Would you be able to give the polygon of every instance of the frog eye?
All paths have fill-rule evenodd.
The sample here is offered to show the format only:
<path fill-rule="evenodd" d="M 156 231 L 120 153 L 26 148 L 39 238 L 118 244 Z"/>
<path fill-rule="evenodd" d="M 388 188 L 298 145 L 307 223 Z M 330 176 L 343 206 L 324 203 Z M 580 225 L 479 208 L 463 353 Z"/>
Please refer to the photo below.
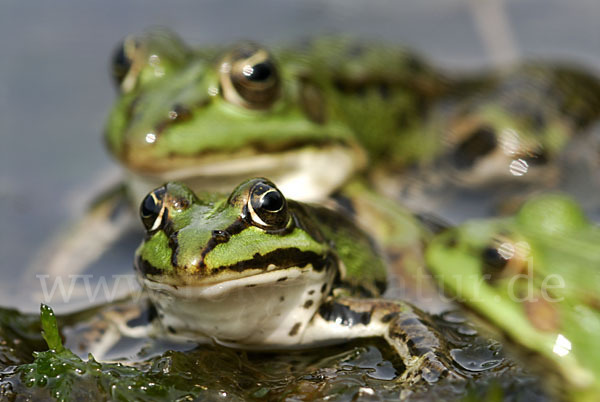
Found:
<path fill-rule="evenodd" d="M 499 276 L 506 267 L 510 259 L 510 256 L 502 252 L 498 247 L 488 246 L 483 250 L 482 254 L 482 258 L 484 269 L 484 274 L 489 274 L 493 278 Z"/>
<path fill-rule="evenodd" d="M 251 109 L 267 109 L 279 98 L 280 90 L 280 80 L 277 68 L 270 54 L 264 49 L 252 43 L 247 43 L 237 47 L 223 58 L 220 68 L 220 84 L 224 98 L 231 103 Z"/>
<path fill-rule="evenodd" d="M 124 93 L 132 91 L 139 85 L 164 77 L 171 71 L 178 68 L 185 63 L 190 53 L 186 45 L 172 32 L 162 29 L 156 29 L 140 35 L 126 37 L 113 54 L 111 62 L 112 75 L 118 89 Z"/>
<path fill-rule="evenodd" d="M 280 229 L 284 228 L 288 225 L 290 218 L 287 209 L 287 203 L 282 193 L 271 183 L 267 181 L 261 181 L 254 185 L 250 192 L 250 196 L 248 200 L 248 210 L 253 223 L 260 227 L 268 229 Z"/>
<path fill-rule="evenodd" d="M 111 64 L 111 70 L 112 76 L 117 87 L 120 88 L 130 74 L 133 65 L 136 52 L 140 45 L 139 42 L 132 38 L 127 38 L 119 44 L 112 55 Z"/>
<path fill-rule="evenodd" d="M 503 235 L 493 239 L 492 244 L 482 250 L 481 259 L 483 264 L 482 269 L 482 273 L 486 275 L 486 280 L 493 281 L 501 278 L 505 278 L 527 271 L 529 262 L 528 258 L 530 254 L 530 245 L 525 241 L 515 241 Z"/>
<path fill-rule="evenodd" d="M 140 206 L 140 217 L 147 231 L 150 232 L 154 231 L 160 228 L 163 222 L 166 218 L 168 214 L 167 209 L 164 204 L 164 196 L 166 192 L 166 187 L 164 186 L 151 192 L 145 197 Z"/>
<path fill-rule="evenodd" d="M 496 148 L 497 142 L 495 132 L 491 127 L 483 126 L 476 129 L 463 141 L 457 146 L 452 156 L 454 164 L 458 169 L 467 169 L 472 167 L 478 159 L 492 152 Z"/>

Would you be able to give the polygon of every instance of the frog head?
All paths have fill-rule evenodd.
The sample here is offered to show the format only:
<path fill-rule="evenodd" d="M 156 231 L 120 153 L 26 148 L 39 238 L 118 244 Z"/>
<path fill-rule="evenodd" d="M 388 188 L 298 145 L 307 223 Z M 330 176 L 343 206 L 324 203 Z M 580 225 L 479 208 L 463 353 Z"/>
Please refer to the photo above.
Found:
<path fill-rule="evenodd" d="M 575 104 L 569 99 L 575 96 L 573 87 L 580 88 L 582 79 L 572 77 L 580 74 L 575 70 L 533 65 L 525 65 L 497 76 L 493 85 L 458 103 L 456 107 L 446 115 L 440 125 L 444 135 L 450 165 L 462 181 L 473 186 L 489 182 L 509 181 L 530 183 L 554 180 L 558 174 L 557 160 L 572 135 L 591 119 L 592 113 Z"/>
<path fill-rule="evenodd" d="M 136 200 L 140 199 L 152 188 L 167 181 L 181 180 L 195 189 L 226 191 L 244 179 L 256 176 L 268 176 L 279 182 L 284 193 L 299 199 L 318 199 L 329 193 L 365 164 L 365 156 L 355 141 L 352 131 L 327 106 L 324 95 L 317 84 L 303 78 L 303 60 L 276 60 L 268 50 L 254 43 L 245 42 L 224 50 L 192 51 L 173 34 L 163 31 L 153 31 L 141 36 L 127 38 L 115 54 L 112 70 L 119 90 L 119 97 L 110 115 L 106 129 L 106 138 L 110 151 L 134 177 L 132 188 Z"/>
<path fill-rule="evenodd" d="M 559 153 L 566 144 L 570 130 L 559 120 L 549 120 L 542 123 L 533 121 L 530 117 L 506 109 L 494 102 L 479 104 L 475 107 L 460 111 L 451 118 L 444 129 L 448 163 L 458 181 L 467 185 L 477 186 L 483 184 L 513 181 L 529 183 L 534 182 L 553 181 L 557 173 L 556 160 Z"/>
<path fill-rule="evenodd" d="M 173 336 L 194 339 L 203 336 L 228 344 L 293 344 L 330 288 L 337 268 L 336 261 L 330 247 L 314 224 L 307 222 L 302 204 L 287 200 L 276 186 L 266 179 L 251 179 L 241 184 L 227 197 L 207 196 L 199 199 L 185 184 L 170 183 L 151 192 L 141 203 L 140 214 L 147 232 L 146 238 L 137 251 L 135 265 L 139 278 L 156 306 L 162 324 Z"/>
<path fill-rule="evenodd" d="M 548 194 L 528 200 L 514 217 L 497 219 L 471 221 L 437 236 L 428 249 L 427 258 L 433 272 L 444 288 L 495 326 L 511 340 L 548 361 L 566 380 L 573 389 L 600 389 L 600 346 L 598 334 L 600 327 L 600 305 L 598 295 L 600 287 L 600 254 L 596 251 L 600 240 L 600 229 L 586 219 L 580 207 L 570 198 L 557 194 Z"/>

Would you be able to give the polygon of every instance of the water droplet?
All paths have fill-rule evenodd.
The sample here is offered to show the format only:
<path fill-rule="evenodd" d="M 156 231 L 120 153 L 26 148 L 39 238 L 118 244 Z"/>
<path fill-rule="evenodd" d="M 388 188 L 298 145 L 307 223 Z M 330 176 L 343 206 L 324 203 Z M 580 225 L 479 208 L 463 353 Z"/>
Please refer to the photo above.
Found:
<path fill-rule="evenodd" d="M 151 66 L 155 67 L 159 65 L 160 63 L 160 58 L 158 55 L 154 54 L 149 57 L 148 62 Z"/>
<path fill-rule="evenodd" d="M 146 142 L 151 144 L 155 142 L 156 140 L 156 135 L 153 133 L 147 133 L 145 137 L 145 140 Z"/>
<path fill-rule="evenodd" d="M 498 366 L 502 363 L 502 359 L 497 358 L 495 352 L 484 346 L 477 347 L 471 347 L 464 349 L 453 349 L 449 352 L 453 358 L 460 366 L 469 371 L 479 372 L 494 368 Z"/>
<path fill-rule="evenodd" d="M 515 253 L 515 248 L 513 244 L 509 242 L 504 242 L 497 248 L 498 252 L 503 259 L 508 260 L 509 260 L 514 257 Z"/>
<path fill-rule="evenodd" d="M 528 169 L 528 165 L 526 161 L 522 159 L 516 159 L 511 162 L 509 168 L 510 173 L 515 176 L 522 176 L 527 173 Z"/>
<path fill-rule="evenodd" d="M 242 70 L 242 74 L 243 72 L 244 76 L 249 77 L 253 74 L 254 70 L 252 66 L 250 65 L 245 65 Z"/>
<path fill-rule="evenodd" d="M 450 323 L 462 323 L 466 321 L 466 319 L 463 314 L 459 311 L 450 311 L 443 314 L 442 318 L 446 321 Z"/>

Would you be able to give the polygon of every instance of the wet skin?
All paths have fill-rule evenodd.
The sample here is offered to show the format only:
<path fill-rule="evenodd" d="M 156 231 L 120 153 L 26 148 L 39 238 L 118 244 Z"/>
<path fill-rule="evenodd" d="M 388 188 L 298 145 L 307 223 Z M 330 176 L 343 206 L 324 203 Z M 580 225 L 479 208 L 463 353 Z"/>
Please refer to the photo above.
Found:
<path fill-rule="evenodd" d="M 542 364 L 531 364 L 547 374 L 549 368 L 560 375 L 561 381 L 553 384 L 566 389 L 573 400 L 596 400 L 600 392 L 600 346 L 598 334 L 600 327 L 600 305 L 598 297 L 600 286 L 600 256 L 597 246 L 600 241 L 600 228 L 587 220 L 579 206 L 567 196 L 549 194 L 532 199 L 526 203 L 514 217 L 498 219 L 471 221 L 437 236 L 427 249 L 427 261 L 445 289 L 504 333 L 508 339 L 529 351 L 530 363 L 532 354 L 542 360 Z"/>
<path fill-rule="evenodd" d="M 343 215 L 324 207 L 287 200 L 274 184 L 265 179 L 252 179 L 242 183 L 227 197 L 195 194 L 183 184 L 170 183 L 151 192 L 142 203 L 140 214 L 147 232 L 146 237 L 136 254 L 135 266 L 140 280 L 157 310 L 160 335 L 182 340 L 211 341 L 242 349 L 275 350 L 333 344 L 360 337 L 383 337 L 401 357 L 407 368 L 402 380 L 435 382 L 442 376 L 460 377 L 453 367 L 445 341 L 427 315 L 406 302 L 380 298 L 387 284 L 385 263 L 376 246 L 366 234 Z"/>

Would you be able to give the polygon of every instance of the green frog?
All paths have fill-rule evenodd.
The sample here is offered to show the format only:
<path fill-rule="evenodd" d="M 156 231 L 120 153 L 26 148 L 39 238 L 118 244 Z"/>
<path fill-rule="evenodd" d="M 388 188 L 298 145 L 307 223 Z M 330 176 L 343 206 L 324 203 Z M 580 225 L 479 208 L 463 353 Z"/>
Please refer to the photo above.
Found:
<path fill-rule="evenodd" d="M 422 160 L 417 169 L 400 176 L 380 173 L 376 188 L 384 194 L 401 199 L 411 208 L 432 211 L 454 222 L 460 222 L 464 219 L 495 214 L 512 214 L 528 195 L 542 190 L 557 189 L 571 193 L 591 212 L 595 211 L 598 201 L 590 198 L 588 188 L 598 186 L 596 162 L 589 135 L 585 135 L 600 116 L 600 80 L 574 65 L 543 63 L 524 63 L 509 70 L 490 75 L 487 86 L 471 92 L 457 88 L 456 92 L 436 104 L 421 128 L 440 141 L 436 156 L 429 162 Z"/>
<path fill-rule="evenodd" d="M 106 129 L 106 140 L 109 150 L 126 168 L 131 177 L 128 183 L 135 205 L 151 189 L 169 180 L 181 180 L 195 189 L 225 191 L 243 179 L 258 175 L 267 176 L 278 182 L 283 192 L 296 199 L 313 201 L 324 199 L 365 166 L 367 152 L 372 161 L 383 159 L 415 159 L 407 153 L 424 152 L 426 142 L 422 137 L 420 146 L 407 147 L 403 152 L 391 152 L 391 144 L 397 140 L 398 121 L 413 122 L 418 114 L 417 109 L 436 96 L 447 85 L 417 57 L 403 50 L 390 47 L 361 45 L 348 39 L 336 38 L 316 40 L 296 48 L 271 51 L 255 43 L 245 42 L 227 48 L 208 50 L 191 50 L 175 35 L 166 31 L 150 31 L 144 35 L 128 37 L 113 58 L 113 73 L 120 95 L 111 112 Z"/>
<path fill-rule="evenodd" d="M 423 166 L 433 161 L 442 160 L 456 148 L 457 158 L 477 159 L 490 149 L 481 146 L 478 135 L 463 135 L 464 141 L 443 139 L 445 132 L 435 124 L 426 125 L 434 105 L 447 98 L 498 87 L 488 75 L 469 79 L 451 78 L 435 70 L 413 53 L 394 46 L 357 42 L 347 38 L 326 38 L 314 40 L 295 48 L 269 50 L 259 45 L 247 42 L 226 48 L 191 49 L 170 31 L 160 30 L 126 38 L 113 57 L 112 69 L 119 94 L 106 125 L 106 142 L 110 151 L 126 170 L 124 185 L 97 204 L 77 227 L 68 228 L 66 240 L 58 237 L 32 265 L 34 271 L 43 268 L 51 277 L 86 272 L 94 260 L 106 254 L 108 248 L 135 228 L 135 218 L 123 205 L 127 193 L 130 205 L 137 205 L 148 191 L 170 180 L 182 181 L 196 191 L 227 191 L 241 180 L 256 176 L 271 177 L 288 197 L 299 200 L 323 202 L 334 193 L 353 199 L 364 193 L 368 204 L 377 204 L 377 212 L 357 217 L 367 228 L 387 226 L 376 233 L 377 241 L 390 244 L 389 227 L 405 220 L 406 213 L 386 200 L 374 202 L 375 194 L 367 189 L 375 187 L 390 198 L 416 200 L 410 206 L 423 207 L 438 197 L 415 197 L 402 191 L 406 183 L 427 183 L 419 178 L 410 180 L 389 172 L 414 164 Z M 465 169 L 435 169 L 433 176 L 439 181 L 445 172 L 458 172 L 465 176 L 492 177 L 486 164 L 468 163 Z M 361 176 L 366 178 L 362 191 L 349 190 L 347 183 Z M 496 144 L 500 141 L 484 135 L 483 142 Z M 411 228 L 397 227 L 396 232 L 416 232 Z M 489 98 L 502 97 L 503 91 L 497 91 Z M 442 210 L 430 207 L 422 208 L 428 212 Z M 383 223 L 373 223 L 374 216 Z M 440 191 L 448 196 L 448 188 Z"/>
<path fill-rule="evenodd" d="M 269 49 L 250 42 L 214 49 L 190 49 L 175 35 L 167 31 L 152 31 L 125 39 L 113 58 L 113 74 L 120 94 L 106 125 L 106 138 L 109 150 L 128 171 L 127 187 L 135 205 L 153 188 L 169 180 L 183 181 L 196 191 L 226 191 L 243 179 L 263 175 L 277 182 L 285 194 L 297 200 L 322 201 L 362 171 L 380 191 L 394 199 L 412 198 L 405 189 L 407 181 L 426 189 L 456 187 L 474 189 L 509 182 L 518 186 L 551 187 L 557 183 L 557 162 L 572 137 L 590 126 L 600 116 L 600 80 L 578 67 L 547 63 L 529 63 L 504 71 L 463 76 L 435 69 L 416 54 L 398 46 L 338 37 L 317 38 L 291 47 Z M 406 175 L 409 166 L 426 175 Z M 412 205 L 424 204 L 421 199 Z"/>
<path fill-rule="evenodd" d="M 539 365 L 547 374 L 550 368 L 560 376 L 561 380 L 553 385 L 562 384 L 570 393 L 572 400 L 597 400 L 600 395 L 600 301 L 598 294 L 600 287 L 600 257 L 597 246 L 600 241 L 600 228 L 588 220 L 577 203 L 567 196 L 559 194 L 547 194 L 527 201 L 514 217 L 470 221 L 439 235 L 431 242 L 427 251 L 427 261 L 443 288 L 496 327 L 510 340 L 526 349 L 528 358 L 534 361 L 533 355 L 542 360 Z"/>
<path fill-rule="evenodd" d="M 380 298 L 386 287 L 386 267 L 377 247 L 368 236 L 344 215 L 320 206 L 286 199 L 280 190 L 267 179 L 255 178 L 243 182 L 227 198 L 209 194 L 199 197 L 182 183 L 169 183 L 151 192 L 141 203 L 140 215 L 146 231 L 145 239 L 136 252 L 135 269 L 142 284 L 157 311 L 159 336 L 181 340 L 210 341 L 236 348 L 255 350 L 279 350 L 340 343 L 352 338 L 383 337 L 401 357 L 406 369 L 403 380 L 435 382 L 441 377 L 461 377 L 460 373 L 453 367 L 446 342 L 428 316 L 417 308 L 405 302 Z"/>

